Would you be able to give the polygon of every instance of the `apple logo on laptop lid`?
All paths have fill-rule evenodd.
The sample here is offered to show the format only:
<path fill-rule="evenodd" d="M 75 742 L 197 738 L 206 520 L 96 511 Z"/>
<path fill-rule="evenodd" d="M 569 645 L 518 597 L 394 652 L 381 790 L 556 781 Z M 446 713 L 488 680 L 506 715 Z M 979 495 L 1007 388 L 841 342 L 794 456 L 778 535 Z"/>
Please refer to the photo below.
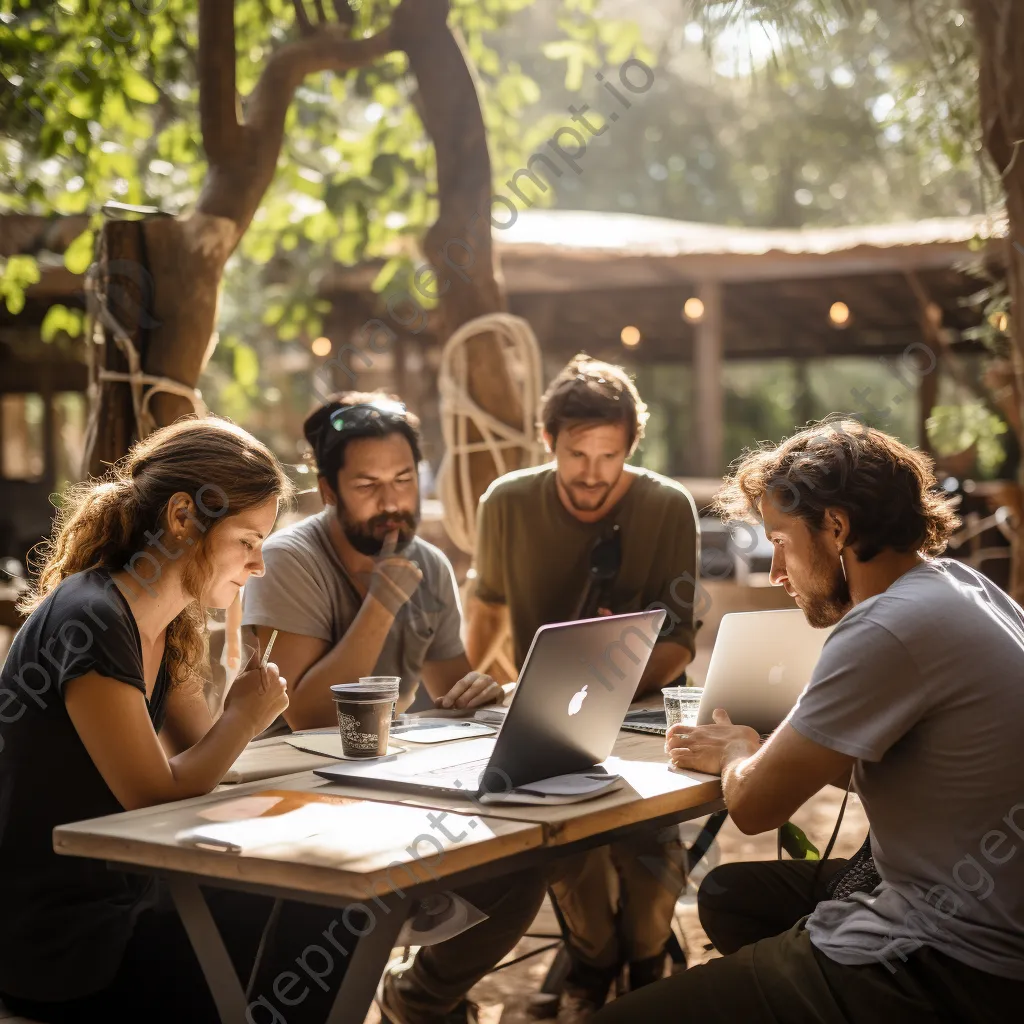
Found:
<path fill-rule="evenodd" d="M 584 685 L 581 690 L 573 695 L 569 703 L 568 710 L 568 714 L 572 716 L 576 715 L 581 710 L 588 693 L 588 686 Z"/>
<path fill-rule="evenodd" d="M 784 664 L 780 662 L 771 666 L 768 676 L 768 684 L 774 686 L 779 685 L 783 682 L 786 668 Z"/>

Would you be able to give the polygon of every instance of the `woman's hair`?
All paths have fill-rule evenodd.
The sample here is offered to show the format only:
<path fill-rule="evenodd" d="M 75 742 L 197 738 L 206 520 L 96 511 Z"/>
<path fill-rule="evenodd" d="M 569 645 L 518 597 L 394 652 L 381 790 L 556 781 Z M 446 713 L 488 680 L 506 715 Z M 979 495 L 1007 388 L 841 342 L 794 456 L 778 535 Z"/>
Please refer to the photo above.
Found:
<path fill-rule="evenodd" d="M 622 423 L 627 427 L 628 449 L 631 454 L 637 443 L 643 438 L 648 412 L 632 380 L 622 367 L 594 359 L 581 352 L 557 375 L 541 399 L 540 428 L 551 436 L 552 446 L 562 428 L 582 424 L 594 425 Z"/>
<path fill-rule="evenodd" d="M 884 549 L 939 555 L 961 522 L 954 510 L 954 499 L 938 490 L 930 458 L 885 433 L 843 416 L 832 416 L 774 445 L 766 443 L 743 454 L 733 466 L 733 472 L 715 498 L 713 509 L 726 520 L 759 521 L 761 502 L 767 495 L 782 512 L 800 517 L 815 531 L 823 527 L 826 508 L 842 509 L 850 518 L 849 544 L 860 562 L 869 561 Z"/>
<path fill-rule="evenodd" d="M 168 525 L 167 514 L 169 500 L 180 491 L 189 495 L 195 504 L 194 517 L 200 532 L 183 567 L 185 591 L 197 599 L 172 621 L 166 630 L 166 656 L 169 673 L 175 684 L 198 680 L 206 653 L 206 617 L 198 601 L 208 577 L 207 541 L 223 517 L 243 512 L 274 498 L 290 500 L 294 489 L 271 450 L 243 429 L 223 419 L 183 419 L 140 440 L 103 478 L 72 485 L 63 494 L 51 537 L 34 548 L 32 562 L 38 574 L 34 588 L 20 601 L 19 610 L 29 614 L 61 581 L 73 574 L 95 568 L 116 570 L 142 563 L 140 577 L 150 584 L 159 577 L 161 536 Z"/>

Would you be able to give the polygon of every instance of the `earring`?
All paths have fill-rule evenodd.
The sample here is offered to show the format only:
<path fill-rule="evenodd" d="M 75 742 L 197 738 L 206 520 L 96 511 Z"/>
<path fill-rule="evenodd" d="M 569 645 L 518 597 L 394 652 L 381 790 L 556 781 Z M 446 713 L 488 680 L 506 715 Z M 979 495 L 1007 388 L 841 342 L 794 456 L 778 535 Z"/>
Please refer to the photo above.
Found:
<path fill-rule="evenodd" d="M 849 582 L 848 581 L 847 573 L 845 567 L 845 562 L 843 556 L 843 550 L 841 547 L 838 552 L 840 562 L 841 570 L 845 581 Z"/>

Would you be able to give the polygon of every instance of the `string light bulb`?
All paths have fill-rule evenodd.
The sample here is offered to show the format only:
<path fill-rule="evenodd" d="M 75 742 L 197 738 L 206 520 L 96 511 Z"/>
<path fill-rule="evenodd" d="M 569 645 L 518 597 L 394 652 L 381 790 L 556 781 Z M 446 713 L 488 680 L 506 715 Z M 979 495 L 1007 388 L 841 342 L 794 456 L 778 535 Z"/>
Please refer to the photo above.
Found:
<path fill-rule="evenodd" d="M 684 318 L 692 322 L 698 322 L 703 318 L 705 307 L 701 299 L 697 297 L 690 297 L 685 302 L 683 306 L 683 314 Z"/>
<path fill-rule="evenodd" d="M 640 343 L 641 337 L 641 333 L 637 327 L 631 325 L 623 327 L 620 333 L 620 339 L 624 345 L 631 348 L 636 346 Z"/>
<path fill-rule="evenodd" d="M 834 325 L 841 327 L 847 325 L 850 320 L 850 309 L 845 303 L 837 301 L 832 304 L 829 311 L 829 318 Z"/>

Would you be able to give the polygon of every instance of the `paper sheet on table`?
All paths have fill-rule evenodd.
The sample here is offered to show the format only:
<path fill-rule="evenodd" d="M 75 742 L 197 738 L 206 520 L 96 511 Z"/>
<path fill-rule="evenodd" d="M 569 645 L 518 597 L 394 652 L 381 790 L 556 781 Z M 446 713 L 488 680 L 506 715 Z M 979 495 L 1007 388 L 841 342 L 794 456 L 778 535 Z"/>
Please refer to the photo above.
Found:
<path fill-rule="evenodd" d="M 374 802 L 314 792 L 278 791 L 257 796 L 279 796 L 281 802 L 262 815 L 239 821 L 198 825 L 179 832 L 175 839 L 180 843 L 231 853 L 248 853 L 266 848 L 300 846 L 314 853 L 339 854 L 354 864 L 392 849 L 396 857 L 407 849 L 411 838 L 422 832 L 424 813 L 423 808 L 394 805 L 383 806 Z"/>
<path fill-rule="evenodd" d="M 393 735 L 404 743 L 429 744 L 445 742 L 495 734 L 497 730 L 492 726 L 474 721 L 445 722 L 434 720 L 393 727 Z"/>
<path fill-rule="evenodd" d="M 178 834 L 177 840 L 183 843 L 240 853 L 266 846 L 296 842 L 329 832 L 338 825 L 337 807 L 312 804 L 284 814 L 265 817 L 251 817 L 244 820 L 195 827 Z"/>
<path fill-rule="evenodd" d="M 214 805 L 198 811 L 198 816 L 208 821 L 216 823 L 226 823 L 244 820 L 260 816 L 281 802 L 282 797 L 274 796 L 247 796 Z"/>
<path fill-rule="evenodd" d="M 418 720 L 447 719 L 464 719 L 474 720 L 489 725 L 498 726 L 502 725 L 508 710 L 508 706 L 494 705 L 489 705 L 476 709 L 454 709 L 434 708 L 411 714 L 400 715 L 400 721 L 402 725 L 410 724 Z"/>
<path fill-rule="evenodd" d="M 337 759 L 356 761 L 378 761 L 384 758 L 360 758 L 348 757 L 343 753 L 340 734 L 337 729 L 322 731 L 313 731 L 293 734 L 283 737 L 284 741 L 293 748 L 304 752 Z M 387 756 L 390 760 L 405 749 L 401 747 L 389 743 Z"/>
<path fill-rule="evenodd" d="M 622 780 L 618 775 L 575 773 L 537 781 L 512 790 L 506 793 L 484 793 L 478 798 L 481 803 L 488 804 L 508 803 L 531 804 L 566 804 L 586 801 L 610 793 L 621 786 Z"/>

